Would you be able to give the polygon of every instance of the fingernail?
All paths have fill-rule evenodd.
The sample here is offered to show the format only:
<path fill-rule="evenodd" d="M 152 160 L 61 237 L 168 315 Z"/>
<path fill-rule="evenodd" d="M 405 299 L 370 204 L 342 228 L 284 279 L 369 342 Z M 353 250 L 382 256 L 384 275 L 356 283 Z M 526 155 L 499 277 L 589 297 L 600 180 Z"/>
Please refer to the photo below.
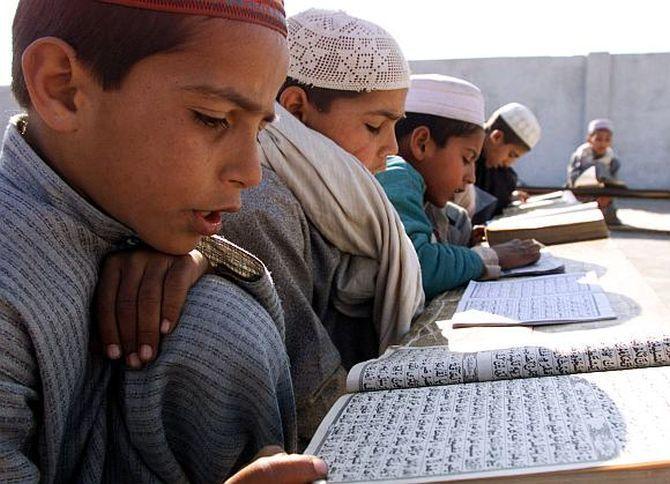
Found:
<path fill-rule="evenodd" d="M 327 475 L 327 466 L 325 462 L 321 459 L 315 457 L 312 461 L 315 472 L 319 475 L 323 476 Z"/>
<path fill-rule="evenodd" d="M 171 322 L 167 319 L 163 319 L 161 323 L 160 330 L 162 334 L 168 334 L 170 330 L 171 324 Z"/>
<path fill-rule="evenodd" d="M 108 358 L 112 359 L 116 359 L 120 358 L 121 354 L 121 350 L 119 345 L 112 344 L 107 346 L 107 354 Z"/>
<path fill-rule="evenodd" d="M 140 368 L 141 366 L 141 362 L 137 354 L 133 353 L 127 356 L 127 363 L 131 368 L 136 369 Z"/>
<path fill-rule="evenodd" d="M 140 359 L 145 362 L 151 360 L 153 352 L 152 347 L 148 345 L 144 344 L 146 345 L 141 345 L 140 350 Z"/>

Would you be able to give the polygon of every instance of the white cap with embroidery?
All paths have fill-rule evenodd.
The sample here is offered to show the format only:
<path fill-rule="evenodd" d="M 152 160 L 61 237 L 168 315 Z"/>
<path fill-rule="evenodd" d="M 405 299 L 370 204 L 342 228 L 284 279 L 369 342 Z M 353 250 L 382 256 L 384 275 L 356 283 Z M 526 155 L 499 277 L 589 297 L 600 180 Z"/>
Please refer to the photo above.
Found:
<path fill-rule="evenodd" d="M 484 97 L 480 89 L 469 82 L 458 78 L 436 74 L 411 75 L 411 86 L 406 99 L 405 108 L 406 112 L 432 115 L 467 122 L 478 125 L 483 126 L 485 119 Z"/>
<path fill-rule="evenodd" d="M 351 91 L 391 90 L 409 88 L 410 82 L 410 73 L 409 66 L 399 46 L 390 34 L 376 24 L 349 15 L 342 11 L 311 9 L 288 18 L 288 42 L 290 53 L 288 76 L 306 85 L 322 88 Z"/>
<path fill-rule="evenodd" d="M 591 121 L 588 126 L 588 134 L 590 135 L 594 133 L 599 130 L 605 130 L 609 131 L 613 134 L 613 124 L 611 120 L 606 118 L 599 118 Z"/>
<path fill-rule="evenodd" d="M 525 144 L 531 149 L 537 144 L 541 136 L 541 127 L 536 117 L 530 109 L 519 103 L 514 102 L 505 105 L 501 107 L 492 114 L 490 118 L 491 122 L 501 117 Z"/>

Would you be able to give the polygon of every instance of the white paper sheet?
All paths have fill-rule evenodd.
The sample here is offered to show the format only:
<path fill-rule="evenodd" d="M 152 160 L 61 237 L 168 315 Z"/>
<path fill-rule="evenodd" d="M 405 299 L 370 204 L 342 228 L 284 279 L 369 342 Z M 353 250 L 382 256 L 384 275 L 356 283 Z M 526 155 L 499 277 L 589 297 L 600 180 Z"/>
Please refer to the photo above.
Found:
<path fill-rule="evenodd" d="M 530 278 L 481 282 L 471 281 L 459 303 L 452 320 L 453 328 L 469 326 L 497 326 L 554 324 L 612 319 L 616 318 L 606 295 L 598 284 L 594 273 L 570 273 Z"/>

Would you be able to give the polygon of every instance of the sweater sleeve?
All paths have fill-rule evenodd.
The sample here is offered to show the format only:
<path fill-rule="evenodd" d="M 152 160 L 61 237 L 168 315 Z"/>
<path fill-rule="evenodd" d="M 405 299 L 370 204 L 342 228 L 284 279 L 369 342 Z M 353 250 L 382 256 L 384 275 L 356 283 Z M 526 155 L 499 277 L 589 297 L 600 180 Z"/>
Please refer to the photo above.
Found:
<path fill-rule="evenodd" d="M 0 303 L 0 352 L 2 356 L 0 360 L 0 477 L 12 482 L 38 482 L 40 477 L 37 465 L 29 457 L 31 442 L 37 430 L 37 421 L 32 409 L 39 407 L 39 394 L 36 389 L 38 380 L 35 360 L 31 353 L 32 346 L 30 337 L 24 329 L 18 314 L 4 303 Z"/>
<path fill-rule="evenodd" d="M 433 228 L 423 209 L 423 201 L 425 186 L 419 174 L 404 166 L 390 166 L 386 171 L 379 173 L 377 177 L 389 199 L 396 209 L 415 248 L 420 262 L 424 292 L 428 300 L 445 291 L 481 277 L 484 271 L 484 265 L 480 257 L 469 248 L 440 243 L 433 243 L 431 239 Z"/>
<path fill-rule="evenodd" d="M 573 186 L 576 180 L 582 172 L 582 168 L 581 157 L 578 151 L 575 151 L 572 155 L 570 161 L 568 165 L 568 186 L 571 187 Z"/>

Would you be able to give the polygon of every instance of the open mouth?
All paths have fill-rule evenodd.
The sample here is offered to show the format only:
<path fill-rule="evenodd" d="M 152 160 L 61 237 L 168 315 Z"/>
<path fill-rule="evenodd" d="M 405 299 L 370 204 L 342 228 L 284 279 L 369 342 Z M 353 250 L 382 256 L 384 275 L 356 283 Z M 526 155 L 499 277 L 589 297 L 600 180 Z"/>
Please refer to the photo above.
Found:
<path fill-rule="evenodd" d="M 222 215 L 221 211 L 203 211 L 193 210 L 196 233 L 197 232 L 204 236 L 210 236 L 216 234 L 221 229 L 222 223 Z"/>

